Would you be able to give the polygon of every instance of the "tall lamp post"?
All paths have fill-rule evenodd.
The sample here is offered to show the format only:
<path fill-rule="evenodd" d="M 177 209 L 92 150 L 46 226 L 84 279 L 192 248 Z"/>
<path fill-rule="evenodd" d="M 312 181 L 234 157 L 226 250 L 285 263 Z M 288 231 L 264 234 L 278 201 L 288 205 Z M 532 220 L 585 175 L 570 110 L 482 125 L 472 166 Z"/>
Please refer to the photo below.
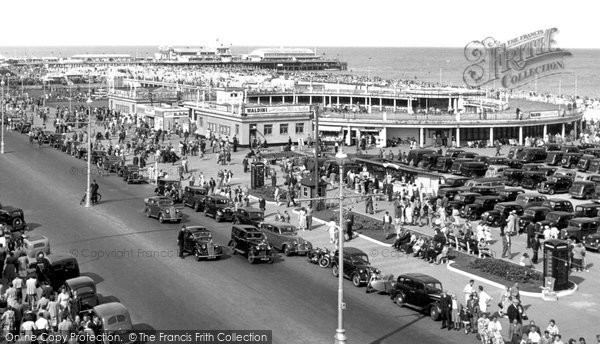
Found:
<path fill-rule="evenodd" d="M 338 244 L 338 257 L 339 261 L 338 264 L 339 268 L 338 281 L 338 325 L 335 336 L 335 344 L 346 344 L 346 337 L 343 322 L 343 310 L 346 308 L 343 300 L 343 273 L 344 269 L 343 264 L 343 249 L 345 237 L 343 225 L 343 202 L 344 198 L 343 189 L 343 167 L 348 156 L 343 151 L 343 145 L 340 145 L 338 152 L 335 156 L 337 162 L 339 166 L 339 222 L 340 226 Z"/>
<path fill-rule="evenodd" d="M 91 123 L 92 125 L 91 116 L 91 105 L 92 101 L 90 97 L 86 102 L 88 106 L 88 131 L 87 164 L 87 185 L 86 202 L 85 207 L 89 208 L 91 205 L 91 157 L 92 153 L 91 146 Z"/>
<path fill-rule="evenodd" d="M 4 115 L 5 111 L 4 107 L 4 86 L 5 84 L 3 78 L 0 82 L 1 96 L 0 104 L 2 108 L 1 110 L 2 112 L 1 134 L 0 153 L 0 154 L 4 154 L 5 150 L 4 151 L 5 146 L 4 139 Z"/>

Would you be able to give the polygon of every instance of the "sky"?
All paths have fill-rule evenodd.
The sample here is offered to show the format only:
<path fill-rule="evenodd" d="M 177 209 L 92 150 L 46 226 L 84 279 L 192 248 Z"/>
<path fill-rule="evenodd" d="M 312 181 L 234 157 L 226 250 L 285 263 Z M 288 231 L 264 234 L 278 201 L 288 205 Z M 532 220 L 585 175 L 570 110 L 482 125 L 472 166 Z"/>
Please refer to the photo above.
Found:
<path fill-rule="evenodd" d="M 226 0 L 222 1 L 182 0 L 102 0 L 96 1 L 76 0 L 39 0 L 17 1 L 4 0 L 0 4 L 2 14 L 0 22 L 0 46 L 129 45 L 175 45 L 194 46 L 215 44 L 216 39 L 237 46 L 292 46 L 316 47 L 320 46 L 379 47 L 464 47 L 468 42 L 491 37 L 503 42 L 527 33 L 552 27 L 560 29 L 555 38 L 560 48 L 600 48 L 600 42 L 591 28 L 597 23 L 598 1 L 592 1 L 518 0 L 488 1 L 456 0 L 452 1 L 430 0 L 405 1 L 363 0 L 294 0 Z"/>

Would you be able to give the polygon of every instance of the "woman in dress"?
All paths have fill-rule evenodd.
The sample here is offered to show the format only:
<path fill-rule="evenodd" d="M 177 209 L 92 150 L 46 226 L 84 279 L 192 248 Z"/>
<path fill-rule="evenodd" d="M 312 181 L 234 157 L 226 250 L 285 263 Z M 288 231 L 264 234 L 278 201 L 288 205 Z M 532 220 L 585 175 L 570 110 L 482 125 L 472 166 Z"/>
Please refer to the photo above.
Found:
<path fill-rule="evenodd" d="M 505 344 L 504 340 L 501 333 L 502 329 L 502 327 L 497 317 L 493 316 L 490 321 L 488 325 L 488 334 L 492 344 Z"/>
<path fill-rule="evenodd" d="M 301 209 L 298 215 L 299 227 L 301 230 L 305 231 L 306 229 L 306 212 L 305 208 L 301 208 Z"/>

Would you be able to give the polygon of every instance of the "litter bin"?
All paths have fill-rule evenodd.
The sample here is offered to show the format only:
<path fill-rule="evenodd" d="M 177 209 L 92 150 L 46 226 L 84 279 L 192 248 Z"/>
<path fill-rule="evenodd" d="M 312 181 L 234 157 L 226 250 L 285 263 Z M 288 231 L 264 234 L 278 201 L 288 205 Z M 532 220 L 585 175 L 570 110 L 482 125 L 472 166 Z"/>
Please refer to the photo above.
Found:
<path fill-rule="evenodd" d="M 264 163 L 260 162 L 255 162 L 251 163 L 251 189 L 256 189 L 261 188 L 264 186 L 265 174 L 265 167 Z"/>

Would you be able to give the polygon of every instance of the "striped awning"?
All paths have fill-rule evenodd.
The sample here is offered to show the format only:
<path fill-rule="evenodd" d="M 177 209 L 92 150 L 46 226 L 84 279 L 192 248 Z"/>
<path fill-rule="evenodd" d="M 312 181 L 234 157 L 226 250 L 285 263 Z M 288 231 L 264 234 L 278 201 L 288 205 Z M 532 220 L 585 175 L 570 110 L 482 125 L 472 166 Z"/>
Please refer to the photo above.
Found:
<path fill-rule="evenodd" d="M 319 125 L 319 131 L 335 132 L 339 132 L 342 131 L 342 127 L 340 126 L 329 126 Z"/>

